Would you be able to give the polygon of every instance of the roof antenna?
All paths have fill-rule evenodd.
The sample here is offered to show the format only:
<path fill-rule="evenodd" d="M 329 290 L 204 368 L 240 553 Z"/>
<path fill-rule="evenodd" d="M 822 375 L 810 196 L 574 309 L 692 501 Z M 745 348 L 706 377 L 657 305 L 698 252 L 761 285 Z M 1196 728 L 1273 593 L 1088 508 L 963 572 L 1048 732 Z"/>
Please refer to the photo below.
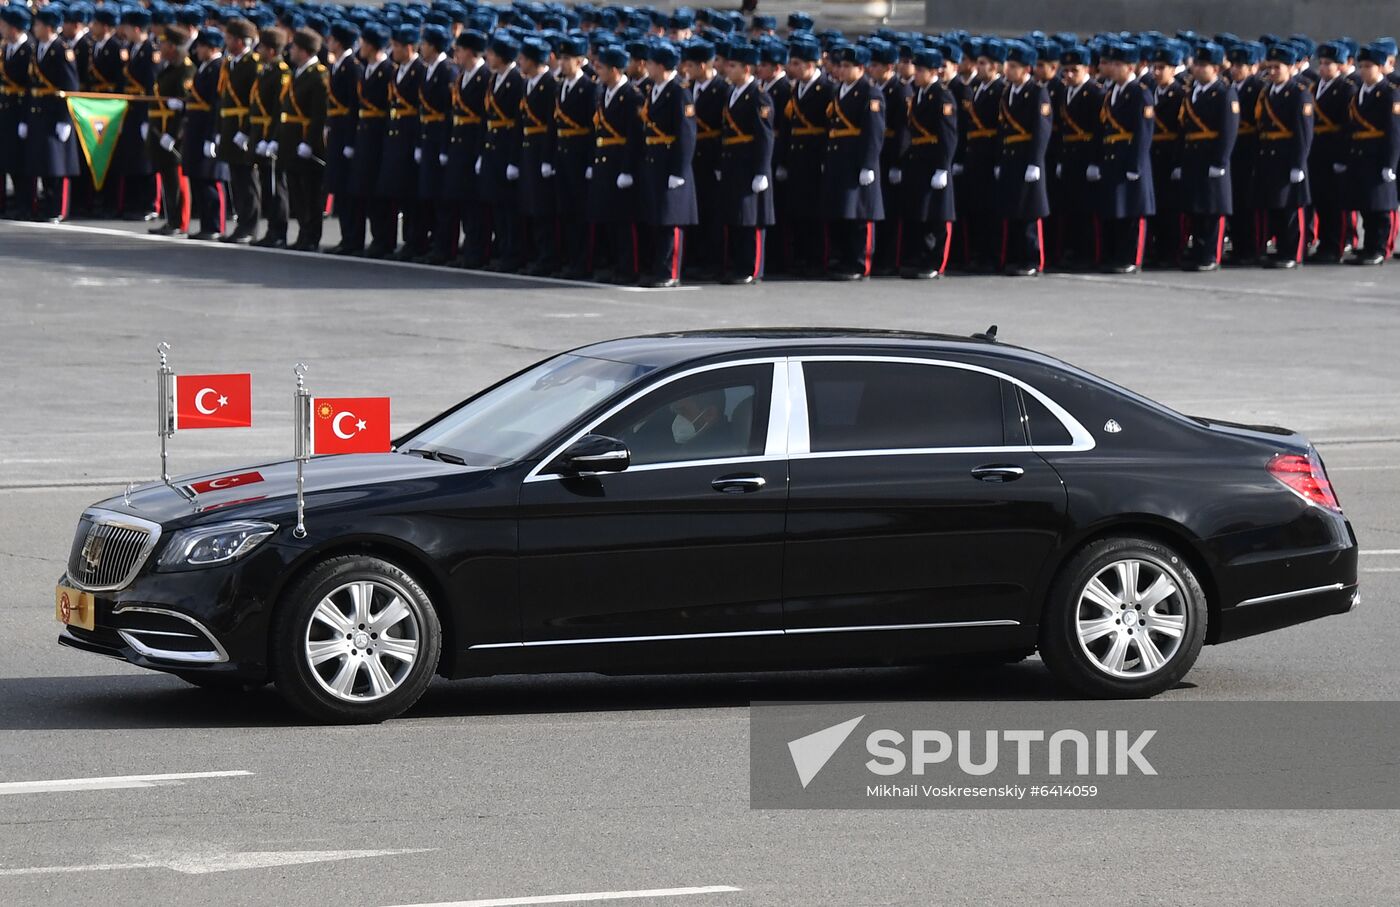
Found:
<path fill-rule="evenodd" d="M 984 332 L 978 332 L 971 335 L 973 339 L 977 339 L 995 343 L 997 339 L 997 325 L 993 324 Z"/>

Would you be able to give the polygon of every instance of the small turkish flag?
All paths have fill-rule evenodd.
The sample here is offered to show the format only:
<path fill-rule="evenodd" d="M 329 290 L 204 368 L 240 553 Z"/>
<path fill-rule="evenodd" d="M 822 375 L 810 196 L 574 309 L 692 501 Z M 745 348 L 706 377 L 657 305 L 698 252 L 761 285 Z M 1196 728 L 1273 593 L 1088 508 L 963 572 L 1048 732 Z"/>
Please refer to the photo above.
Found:
<path fill-rule="evenodd" d="M 314 454 L 382 453 L 390 451 L 390 397 L 332 398 L 317 398 L 312 399 L 312 445 Z"/>
<path fill-rule="evenodd" d="M 194 494 L 203 494 L 261 482 L 264 480 L 260 472 L 253 471 L 239 474 L 223 476 L 192 483 L 186 487 Z"/>
<path fill-rule="evenodd" d="M 222 375 L 177 375 L 175 381 L 176 429 L 230 428 L 251 426 L 251 374 L 226 374 Z"/>

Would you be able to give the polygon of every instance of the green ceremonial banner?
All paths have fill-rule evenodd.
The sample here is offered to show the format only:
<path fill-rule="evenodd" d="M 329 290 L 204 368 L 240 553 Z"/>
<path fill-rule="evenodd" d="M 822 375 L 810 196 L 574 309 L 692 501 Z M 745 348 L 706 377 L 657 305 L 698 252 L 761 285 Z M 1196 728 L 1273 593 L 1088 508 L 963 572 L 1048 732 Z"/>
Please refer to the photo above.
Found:
<path fill-rule="evenodd" d="M 93 179 L 94 189 L 100 191 L 103 187 L 114 153 L 128 107 L 128 100 L 67 97 L 67 103 L 79 142 Z"/>

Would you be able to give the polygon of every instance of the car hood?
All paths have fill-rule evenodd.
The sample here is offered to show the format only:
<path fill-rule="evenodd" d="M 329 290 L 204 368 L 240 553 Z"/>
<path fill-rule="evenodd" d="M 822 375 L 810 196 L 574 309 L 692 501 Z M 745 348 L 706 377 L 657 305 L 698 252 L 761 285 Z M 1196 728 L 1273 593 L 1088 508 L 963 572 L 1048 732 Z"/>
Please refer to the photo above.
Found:
<path fill-rule="evenodd" d="M 173 478 L 169 485 L 156 481 L 94 505 L 164 524 L 192 524 L 253 515 L 261 516 L 290 510 L 296 491 L 296 460 L 287 460 Z M 307 496 L 331 491 L 486 471 L 482 468 L 456 465 L 403 454 L 362 454 L 315 457 L 304 464 L 304 488 Z"/>

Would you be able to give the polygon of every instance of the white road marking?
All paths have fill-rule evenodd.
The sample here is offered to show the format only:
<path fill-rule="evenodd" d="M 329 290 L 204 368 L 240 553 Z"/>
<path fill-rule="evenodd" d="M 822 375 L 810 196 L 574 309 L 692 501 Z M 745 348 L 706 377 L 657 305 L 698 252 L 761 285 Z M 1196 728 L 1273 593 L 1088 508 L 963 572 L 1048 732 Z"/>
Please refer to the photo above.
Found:
<path fill-rule="evenodd" d="M 642 898 L 652 898 L 736 892 L 743 890 L 737 887 L 720 885 L 661 889 L 593 892 L 537 896 L 511 897 L 411 905 L 400 905 L 400 907 L 512 907 L 518 905 L 554 904 L 577 903 Z"/>
<path fill-rule="evenodd" d="M 1327 468 L 1327 473 L 1338 472 L 1361 471 L 1376 471 L 1400 469 L 1400 464 L 1385 464 L 1382 465 L 1331 466 Z"/>
<path fill-rule="evenodd" d="M 671 288 L 651 288 L 608 284 L 596 282 L 546 277 L 535 277 L 509 273 L 461 269 L 451 267 L 377 259 L 343 257 L 335 260 L 341 262 L 423 270 L 553 285 L 636 293 L 674 292 L 680 290 L 698 290 L 699 286 L 687 285 Z M 95 235 L 119 237 L 152 242 L 177 243 L 189 248 L 218 249 L 232 251 L 297 256 L 313 256 L 325 260 L 331 260 L 320 253 L 296 251 L 289 249 L 274 249 L 218 242 L 192 242 L 185 238 L 130 232 L 126 230 L 68 223 L 56 224 L 40 222 L 6 221 L 7 225 L 30 228 L 80 232 Z"/>
<path fill-rule="evenodd" d="M 253 772 L 242 770 L 139 775 L 65 779 L 0 783 L 0 795 L 83 791 L 94 790 L 140 788 L 181 784 L 188 780 L 223 777 L 250 776 Z"/>
<path fill-rule="evenodd" d="M 1359 552 L 1363 556 L 1379 556 L 1400 555 L 1400 548 L 1395 549 L 1364 549 Z"/>
<path fill-rule="evenodd" d="M 1360 572 L 1365 573 L 1400 573 L 1400 567 L 1383 567 L 1379 568 L 1362 568 Z"/>
<path fill-rule="evenodd" d="M 424 852 L 428 849 L 395 849 L 389 850 L 256 852 L 189 854 L 182 853 L 130 862 L 77 865 L 45 866 L 0 869 L 0 877 L 140 869 L 165 869 L 187 874 L 203 874 L 397 855 Z"/>

